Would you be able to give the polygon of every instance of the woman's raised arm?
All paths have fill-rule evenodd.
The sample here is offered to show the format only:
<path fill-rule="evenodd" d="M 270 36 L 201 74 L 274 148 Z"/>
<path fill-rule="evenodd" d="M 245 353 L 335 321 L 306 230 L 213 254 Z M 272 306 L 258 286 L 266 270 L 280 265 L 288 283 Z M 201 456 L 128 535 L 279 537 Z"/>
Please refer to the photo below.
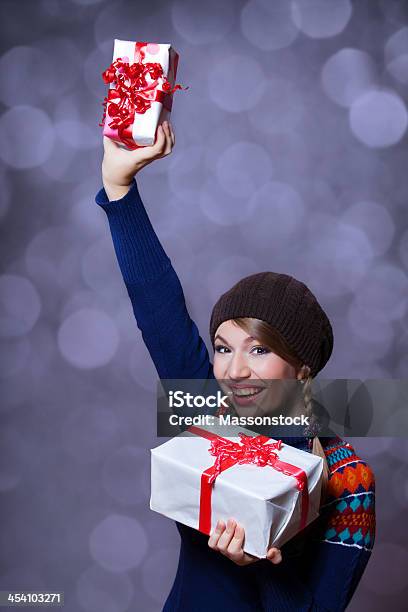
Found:
<path fill-rule="evenodd" d="M 182 286 L 169 258 L 154 230 L 140 196 L 135 176 L 138 171 L 152 161 L 170 153 L 174 144 L 174 136 L 170 126 L 165 126 L 165 130 L 159 127 L 155 144 L 132 151 L 121 149 L 116 143 L 105 137 L 104 142 L 105 153 L 102 167 L 103 187 L 97 194 L 95 200 L 106 212 L 118 262 L 133 308 L 136 321 L 160 378 L 213 378 L 212 367 L 206 346 L 187 310 Z"/>

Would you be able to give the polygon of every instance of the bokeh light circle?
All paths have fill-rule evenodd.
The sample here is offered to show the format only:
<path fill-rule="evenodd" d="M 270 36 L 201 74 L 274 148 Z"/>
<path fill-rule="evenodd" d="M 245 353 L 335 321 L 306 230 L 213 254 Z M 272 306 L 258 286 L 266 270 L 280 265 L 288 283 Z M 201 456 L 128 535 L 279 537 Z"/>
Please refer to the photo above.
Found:
<path fill-rule="evenodd" d="M 341 217 L 342 221 L 365 232 L 370 241 L 371 247 L 375 255 L 384 255 L 391 245 L 395 234 L 395 223 L 388 209 L 384 206 L 376 202 L 370 201 L 361 201 L 354 204 L 344 211 Z"/>
<path fill-rule="evenodd" d="M 272 166 L 270 157 L 266 149 L 259 145 L 251 142 L 241 141 L 233 144 L 225 149 L 218 159 L 216 169 L 218 180 L 225 191 L 231 195 L 238 198 L 249 198 L 257 188 L 261 186 L 271 178 Z"/>
<path fill-rule="evenodd" d="M 343 48 L 330 57 L 325 63 L 322 70 L 321 76 L 323 88 L 328 96 L 335 102 L 344 107 L 349 107 L 353 102 L 357 98 L 368 90 L 373 88 L 377 77 L 375 63 L 368 53 L 358 49 L 350 48 Z"/>
<path fill-rule="evenodd" d="M 39 294 L 36 288 L 31 281 L 24 277 L 18 275 L 6 274 L 0 277 L 0 336 L 10 338 L 25 335 L 31 330 L 39 318 L 41 310 L 41 302 Z"/>
<path fill-rule="evenodd" d="M 58 331 L 58 346 L 63 357 L 72 365 L 78 368 L 85 369 L 97 368 L 105 365 L 111 361 L 115 354 L 119 344 L 119 338 L 116 326 L 111 318 L 99 309 L 83 308 L 68 316 L 61 325 Z"/>
<path fill-rule="evenodd" d="M 243 8 L 241 14 L 241 28 L 244 35 L 254 46 L 264 51 L 270 51 L 287 47 L 295 40 L 298 34 L 298 29 L 295 25 L 291 17 L 291 10 L 290 3 L 286 0 L 273 0 L 273 2 L 268 2 L 268 0 L 250 0 Z"/>
<path fill-rule="evenodd" d="M 177 0 L 172 3 L 171 12 L 171 18 L 173 26 L 177 33 L 192 45 L 207 45 L 222 40 L 225 35 L 229 32 L 234 22 L 234 2 L 230 0 L 224 0 L 222 3 L 217 0 L 209 0 L 205 3 L 194 3 L 194 11 L 189 0 Z"/>
<path fill-rule="evenodd" d="M 332 215 L 322 214 L 315 214 L 308 222 L 308 229 L 309 243 L 303 255 L 308 272 L 308 276 L 313 277 L 321 294 L 333 297 L 343 295 L 352 290 L 356 290 L 370 267 L 374 254 L 366 234 L 360 229 L 345 223 Z"/>
<path fill-rule="evenodd" d="M 6 105 L 10 107 L 16 106 L 20 104 L 27 105 L 35 105 L 48 96 L 52 91 L 52 74 L 50 74 L 50 62 L 45 53 L 35 47 L 23 46 L 15 46 L 5 52 L 0 59 L 0 69 L 2 76 L 2 87 L 0 93 L 0 100 Z M 37 83 L 37 87 L 27 87 L 27 83 L 31 79 Z"/>
<path fill-rule="evenodd" d="M 0 156 L 3 161 L 10 166 L 17 169 L 33 168 L 42 165 L 49 157 L 52 151 L 55 137 L 54 128 L 47 114 L 41 109 L 21 104 L 6 111 L 0 116 Z"/>
<path fill-rule="evenodd" d="M 116 573 L 126 572 L 140 565 L 148 549 L 148 541 L 145 531 L 139 522 L 135 519 L 124 515 L 116 514 L 111 514 L 97 524 L 91 532 L 89 540 L 90 552 L 95 561 L 107 570 Z"/>
<path fill-rule="evenodd" d="M 355 294 L 356 305 L 375 319 L 381 322 L 401 319 L 406 311 L 407 305 L 407 301 L 406 297 L 407 293 L 408 283 L 407 275 L 398 267 L 387 263 L 380 263 L 370 268 L 367 275 L 361 279 Z"/>
<path fill-rule="evenodd" d="M 226 192 L 221 186 L 218 181 L 214 181 L 211 177 L 199 192 L 199 201 L 200 207 L 204 215 L 214 223 L 218 225 L 225 226 L 240 224 L 250 219 L 255 209 L 255 207 L 250 198 L 242 200 L 232 196 Z"/>
<path fill-rule="evenodd" d="M 345 29 L 352 15 L 352 5 L 350 0 L 292 0 L 291 4 L 293 21 L 300 30 L 309 37 L 318 39 L 331 37 L 337 35 Z"/>
<path fill-rule="evenodd" d="M 395 336 L 395 332 L 391 322 L 386 320 L 378 321 L 378 319 L 371 315 L 370 311 L 360 308 L 357 300 L 353 300 L 348 310 L 348 319 L 352 332 L 358 337 L 363 339 L 367 344 L 371 346 L 372 353 L 378 357 L 383 356 L 391 349 Z"/>
<path fill-rule="evenodd" d="M 390 73 L 395 78 L 400 82 L 404 84 L 408 84 L 408 27 L 405 26 L 393 34 L 388 40 L 385 46 L 385 60 L 387 69 Z"/>
<path fill-rule="evenodd" d="M 394 92 L 377 90 L 371 90 L 356 99 L 352 104 L 350 109 L 349 118 L 350 127 L 352 132 L 357 139 L 369 147 L 376 148 L 388 147 L 395 144 L 400 141 L 406 130 L 408 123 L 408 116 L 405 104 L 400 96 Z"/>
<path fill-rule="evenodd" d="M 264 92 L 266 85 L 266 79 L 261 64 L 249 56 L 235 53 L 219 60 L 211 67 L 208 73 L 209 92 L 211 100 L 222 109 L 228 112 L 235 113 L 245 111 L 255 106 L 258 101 Z"/>

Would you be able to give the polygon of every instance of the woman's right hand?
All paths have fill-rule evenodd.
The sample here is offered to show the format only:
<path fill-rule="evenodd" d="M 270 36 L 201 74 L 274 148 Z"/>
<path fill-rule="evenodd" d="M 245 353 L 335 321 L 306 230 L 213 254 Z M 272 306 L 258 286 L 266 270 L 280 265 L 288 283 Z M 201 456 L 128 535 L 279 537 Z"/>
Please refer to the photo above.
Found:
<path fill-rule="evenodd" d="M 245 535 L 244 528 L 232 518 L 229 518 L 226 525 L 223 520 L 218 520 L 215 528 L 210 535 L 208 542 L 208 546 L 213 549 L 218 551 L 238 565 L 242 566 L 251 564 L 260 560 L 259 558 L 243 551 L 243 546 Z M 274 564 L 279 564 L 282 560 L 282 555 L 281 550 L 275 547 L 268 548 L 266 559 L 270 561 Z"/>
<path fill-rule="evenodd" d="M 104 149 L 104 155 L 102 165 L 102 178 L 104 187 L 109 199 L 112 200 L 120 199 L 128 192 L 134 176 L 145 166 L 155 160 L 166 156 L 170 154 L 175 143 L 175 136 L 171 124 L 166 121 L 157 127 L 156 139 L 153 145 L 141 147 L 133 151 L 122 148 L 113 140 L 105 136 L 103 137 Z"/>

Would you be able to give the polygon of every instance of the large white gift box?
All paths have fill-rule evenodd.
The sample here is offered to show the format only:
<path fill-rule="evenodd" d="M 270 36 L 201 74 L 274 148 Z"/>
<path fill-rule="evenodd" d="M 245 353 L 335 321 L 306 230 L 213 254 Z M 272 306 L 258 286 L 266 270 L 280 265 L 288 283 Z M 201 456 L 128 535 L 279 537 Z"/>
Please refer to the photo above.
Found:
<path fill-rule="evenodd" d="M 243 428 L 228 426 L 228 438 L 224 426 L 215 418 L 215 425 L 198 427 L 193 426 L 170 440 L 151 450 L 151 488 L 150 509 L 209 535 L 215 527 L 218 519 L 227 520 L 232 517 L 245 528 L 244 551 L 259 558 L 265 558 L 268 549 L 272 546 L 280 547 L 319 516 L 323 463 L 322 458 L 284 443 Z"/>

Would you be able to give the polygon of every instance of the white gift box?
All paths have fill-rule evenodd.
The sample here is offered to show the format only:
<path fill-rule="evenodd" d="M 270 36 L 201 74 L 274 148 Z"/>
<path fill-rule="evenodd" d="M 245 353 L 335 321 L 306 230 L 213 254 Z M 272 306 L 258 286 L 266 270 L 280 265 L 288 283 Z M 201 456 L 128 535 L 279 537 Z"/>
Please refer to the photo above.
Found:
<path fill-rule="evenodd" d="M 135 112 L 133 125 L 127 131 L 127 141 L 132 140 L 137 146 L 148 146 L 154 144 L 157 126 L 169 118 L 171 112 L 172 96 L 162 91 L 164 79 L 160 77 L 156 80 L 147 73 L 146 78 L 148 84 L 155 83 L 153 94 L 159 93 L 157 100 L 152 99 L 150 108 L 142 113 Z M 139 43 L 115 39 L 114 43 L 113 62 L 120 58 L 132 64 L 140 59 L 140 49 L 137 45 L 141 45 L 141 63 L 158 63 L 162 66 L 163 74 L 172 88 L 175 84 L 179 55 L 170 44 L 146 43 Z M 124 148 L 131 148 L 131 144 L 126 145 L 120 137 L 117 129 L 108 126 L 112 119 L 109 113 L 109 104 L 108 102 L 103 131 L 104 135 L 116 141 Z M 116 89 L 115 83 L 111 83 L 109 89 Z M 146 91 L 147 96 L 153 93 Z"/>
<path fill-rule="evenodd" d="M 280 442 L 280 450 L 276 449 L 276 440 L 258 436 L 255 432 L 239 427 L 228 427 L 228 438 L 226 438 L 226 428 L 215 418 L 215 426 L 194 427 L 151 450 L 151 487 L 150 508 L 165 516 L 208 534 L 215 528 L 218 518 L 226 522 L 230 516 L 243 526 L 245 531 L 244 550 L 248 553 L 264 559 L 270 546 L 280 547 L 319 516 L 319 512 L 323 466 L 323 458 Z M 270 451 L 278 460 L 272 459 L 276 466 L 266 465 L 261 466 L 253 463 L 236 463 L 218 475 L 211 486 L 202 482 L 209 479 L 202 476 L 216 461 L 216 457 L 209 452 L 212 442 L 205 435 L 219 436 L 230 443 L 242 446 L 239 432 L 254 438 L 266 440 L 262 446 L 272 445 Z M 280 462 L 291 465 L 287 474 L 278 469 Z M 303 491 L 298 489 L 301 474 L 306 485 Z M 209 487 L 211 491 L 209 504 L 208 495 Z"/>

